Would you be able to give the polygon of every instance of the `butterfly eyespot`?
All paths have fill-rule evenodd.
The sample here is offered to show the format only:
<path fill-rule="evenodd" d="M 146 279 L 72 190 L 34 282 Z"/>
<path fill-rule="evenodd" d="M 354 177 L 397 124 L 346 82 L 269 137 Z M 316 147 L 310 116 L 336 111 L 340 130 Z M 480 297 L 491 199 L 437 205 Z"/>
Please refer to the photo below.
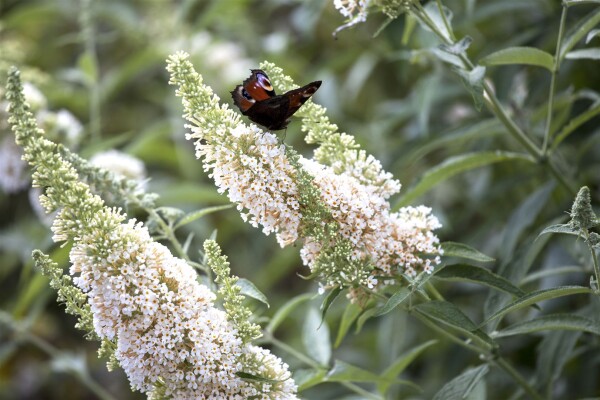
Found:
<path fill-rule="evenodd" d="M 247 89 L 241 88 L 241 93 L 243 97 L 249 101 L 254 102 L 256 102 L 255 101 L 246 90 Z"/>
<path fill-rule="evenodd" d="M 267 91 L 273 91 L 273 88 L 269 79 L 265 76 L 261 74 L 258 74 L 258 81 L 261 87 Z"/>

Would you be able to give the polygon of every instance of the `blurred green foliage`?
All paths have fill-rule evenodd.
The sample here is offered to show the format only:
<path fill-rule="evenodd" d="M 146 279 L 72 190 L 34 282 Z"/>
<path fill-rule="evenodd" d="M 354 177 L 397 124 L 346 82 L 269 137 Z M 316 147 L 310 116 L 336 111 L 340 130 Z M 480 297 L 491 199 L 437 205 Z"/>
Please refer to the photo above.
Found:
<path fill-rule="evenodd" d="M 352 136 L 402 182 L 404 194 L 433 168 L 454 157 L 474 152 L 524 151 L 487 109 L 477 110 L 461 79 L 432 52 L 439 44 L 430 33 L 418 27 L 407 37 L 408 19 L 403 15 L 390 22 L 383 13 L 371 13 L 366 22 L 332 35 L 344 21 L 331 2 L 318 0 L 139 0 L 135 1 L 3 0 L 0 4 L 0 81 L 5 82 L 8 66 L 15 63 L 47 97 L 49 110 L 68 109 L 84 124 L 85 137 L 75 150 L 86 158 L 102 150 L 117 148 L 144 160 L 150 180 L 148 189 L 161 195 L 157 203 L 190 211 L 229 202 L 215 188 L 194 156 L 192 144 L 186 141 L 181 107 L 168 83 L 164 59 L 178 49 L 190 53 L 197 69 L 222 100 L 231 104 L 229 91 L 263 60 L 273 61 L 300 84 L 319 79 L 324 83 L 313 100 L 329 108 L 329 118 Z M 558 268 L 585 265 L 589 253 L 583 242 L 561 237 L 537 237 L 544 227 L 564 220 L 576 193 L 559 185 L 543 166 L 510 159 L 467 167 L 457 175 L 445 177 L 412 202 L 430 206 L 445 226 L 438 232 L 441 239 L 468 244 L 495 258 L 494 272 L 515 271 L 509 279 L 518 285 L 528 271 L 558 271 L 525 281 L 524 290 L 569 284 L 588 285 L 590 270 Z M 27 326 L 26 331 L 73 357 L 84 357 L 91 376 L 118 398 L 134 398 L 122 371 L 107 372 L 103 361 L 96 358 L 97 343 L 85 341 L 73 327 L 75 320 L 63 312 L 45 278 L 32 268 L 31 249 L 41 248 L 67 267 L 68 249 L 53 246 L 47 226 L 34 214 L 26 189 L 15 193 L 0 193 L 0 308 Z M 298 278 L 296 274 L 306 274 L 295 247 L 280 249 L 274 241 L 243 222 L 234 208 L 201 218 L 180 231 L 181 242 L 193 233 L 189 255 L 196 258 L 203 242 L 214 230 L 235 274 L 251 281 L 269 297 L 270 309 L 255 301 L 256 313 L 270 315 L 294 295 L 315 290 L 312 283 Z M 452 24 L 459 37 L 472 37 L 468 53 L 473 61 L 510 46 L 533 46 L 554 55 L 562 5 L 556 1 L 456 0 L 443 3 L 453 12 Z M 41 348 L 0 323 L 0 399 L 71 399 L 93 398 L 86 388 Z M 554 398 L 600 395 L 598 376 L 598 337 L 582 335 L 578 358 L 551 361 L 537 355 L 543 347 L 568 352 L 553 335 L 506 338 L 506 355 L 521 371 L 532 372 L 540 362 L 560 371 Z M 359 335 L 349 334 L 334 352 L 336 358 L 378 374 L 407 349 L 437 337 L 408 314 L 392 313 L 368 321 Z M 551 74 L 532 65 L 487 66 L 486 76 L 508 113 L 535 143 L 542 144 Z M 558 135 L 570 119 L 584 112 L 600 98 L 600 77 L 597 60 L 564 60 L 556 79 L 555 112 L 551 131 Z M 401 376 L 421 386 L 422 394 L 407 385 L 394 389 L 395 398 L 430 398 L 448 381 L 478 361 L 476 356 L 460 351 L 449 342 L 440 341 L 421 355 Z M 575 128 L 553 153 L 572 187 L 590 186 L 593 205 L 598 201 L 600 156 L 597 115 Z M 482 321 L 480 305 L 489 298 L 487 289 L 464 284 L 441 283 L 437 288 L 474 321 Z M 318 298 L 299 306 L 277 331 L 277 337 L 296 348 L 303 348 L 301 330 L 305 319 L 314 321 Z M 342 399 L 351 392 L 332 382 L 301 393 L 308 399 Z M 285 141 L 308 156 L 312 149 L 303 142 L 298 123 L 291 122 Z M 507 399 L 510 392 L 502 390 L 508 376 L 497 373 L 488 375 L 488 383 L 499 391 L 487 394 L 489 399 Z M 595 10 L 595 4 L 570 7 L 566 23 L 568 29 Z M 339 298 L 328 311 L 327 322 L 336 327 L 348 304 Z M 572 297 L 566 305 L 573 310 L 583 308 L 583 297 Z M 276 350 L 295 371 L 303 367 L 300 362 Z M 558 300 L 549 308 L 566 306 Z M 10 135 L 0 123 L 1 135 Z"/>

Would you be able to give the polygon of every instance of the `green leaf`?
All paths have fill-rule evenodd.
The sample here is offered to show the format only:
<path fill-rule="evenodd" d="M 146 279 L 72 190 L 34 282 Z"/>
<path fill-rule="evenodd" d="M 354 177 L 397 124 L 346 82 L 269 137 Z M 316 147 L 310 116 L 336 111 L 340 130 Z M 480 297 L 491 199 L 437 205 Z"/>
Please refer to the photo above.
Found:
<path fill-rule="evenodd" d="M 473 40 L 470 36 L 465 36 L 459 41 L 451 45 L 447 45 L 443 44 L 439 46 L 441 50 L 454 55 L 461 55 L 466 53 L 466 51 L 469 47 Z"/>
<path fill-rule="evenodd" d="M 370 308 L 363 312 L 360 316 L 357 321 L 356 328 L 355 332 L 358 333 L 360 332 L 364 323 L 374 316 L 377 310 L 377 308 Z"/>
<path fill-rule="evenodd" d="M 267 297 L 250 281 L 244 278 L 239 278 L 235 284 L 241 288 L 241 294 L 247 297 L 249 297 L 259 301 L 270 307 Z"/>
<path fill-rule="evenodd" d="M 435 340 L 431 340 L 411 349 L 403 354 L 389 367 L 380 375 L 387 381 L 385 382 L 379 383 L 377 388 L 379 393 L 386 393 L 391 385 L 390 382 L 392 381 L 404 371 L 404 369 L 422 353 L 427 349 L 438 342 Z"/>
<path fill-rule="evenodd" d="M 480 284 L 506 292 L 517 297 L 521 297 L 525 295 L 523 291 L 501 276 L 481 267 L 470 265 L 461 264 L 445 266 L 435 273 L 435 278 L 445 279 L 451 281 L 456 281 L 476 283 Z"/>
<path fill-rule="evenodd" d="M 566 54 L 564 58 L 571 59 L 585 59 L 600 60 L 600 48 L 584 48 L 586 49 L 573 50 Z"/>
<path fill-rule="evenodd" d="M 85 81 L 88 86 L 90 86 L 98 80 L 98 72 L 96 60 L 92 53 L 85 51 L 79 58 L 77 63 L 79 68 L 82 72 L 85 77 Z"/>
<path fill-rule="evenodd" d="M 444 14 L 442 15 L 438 6 L 433 2 L 429 2 L 425 4 L 423 9 L 428 16 L 431 23 L 435 25 L 438 32 L 448 40 L 452 42 L 454 35 L 452 31 L 451 23 L 453 15 L 450 9 L 442 5 L 442 11 Z M 422 28 L 428 31 L 432 31 L 425 23 L 421 23 Z M 447 24 L 443 21 L 445 20 Z"/>
<path fill-rule="evenodd" d="M 403 302 L 410 296 L 411 292 L 408 288 L 402 287 L 388 299 L 386 303 L 380 308 L 376 309 L 374 316 L 380 316 L 388 313 L 391 311 Z"/>
<path fill-rule="evenodd" d="M 322 304 L 321 305 L 321 320 L 324 322 L 327 311 L 331 305 L 343 290 L 341 287 L 337 286 L 328 292 L 324 299 Z"/>
<path fill-rule="evenodd" d="M 584 18 L 578 21 L 578 23 L 567 32 L 561 46 L 559 61 L 562 60 L 565 56 L 583 37 L 600 23 L 600 7 L 591 12 Z"/>
<path fill-rule="evenodd" d="M 372 36 L 372 38 L 374 38 L 378 37 L 389 24 L 394 21 L 395 18 L 390 18 L 388 17 L 380 26 L 375 32 Z"/>
<path fill-rule="evenodd" d="M 464 143 L 469 140 L 484 139 L 505 132 L 505 129 L 496 118 L 492 119 L 487 119 L 468 126 L 464 126 L 452 131 L 442 133 L 438 138 L 428 138 L 427 142 L 421 147 L 407 155 L 404 165 L 411 165 L 429 153 L 440 148 L 446 149 L 450 146 L 457 147 L 464 146 Z"/>
<path fill-rule="evenodd" d="M 325 381 L 325 377 L 328 371 L 325 369 L 303 369 L 294 371 L 293 378 L 295 382 L 298 386 L 298 391 L 301 392 L 309 388 L 321 383 Z"/>
<path fill-rule="evenodd" d="M 489 370 L 489 366 L 486 364 L 467 370 L 446 384 L 437 392 L 433 398 L 433 400 L 463 400 L 468 397 L 468 396 L 487 373 Z"/>
<path fill-rule="evenodd" d="M 268 383 L 275 384 L 279 382 L 283 382 L 280 380 L 275 380 L 256 375 L 240 371 L 235 373 L 236 375 L 246 381 L 252 381 L 264 383 Z"/>
<path fill-rule="evenodd" d="M 406 15 L 404 27 L 401 40 L 402 45 L 405 46 L 409 43 L 410 38 L 412 35 L 417 24 L 417 20 L 411 13 L 407 13 Z"/>
<path fill-rule="evenodd" d="M 213 184 L 206 184 L 194 182 L 180 182 L 174 183 L 170 181 L 160 182 L 153 180 L 151 184 L 153 192 L 161 193 L 160 204 L 172 204 L 176 203 L 183 204 L 223 203 L 231 204 L 226 196 L 218 193 Z"/>
<path fill-rule="evenodd" d="M 183 216 L 175 225 L 174 229 L 177 229 L 209 214 L 223 210 L 228 209 L 233 207 L 233 204 L 228 204 L 224 205 L 208 207 L 191 212 Z"/>
<path fill-rule="evenodd" d="M 441 246 L 444 252 L 444 257 L 456 257 L 481 262 L 490 262 L 494 261 L 494 258 L 490 257 L 467 245 L 462 243 L 447 241 L 449 242 L 442 242 Z"/>
<path fill-rule="evenodd" d="M 565 139 L 573 132 L 579 127 L 600 113 L 600 104 L 590 108 L 572 119 L 569 122 L 566 126 L 564 126 L 560 133 L 557 134 L 553 142 L 552 147 L 554 149 Z"/>
<path fill-rule="evenodd" d="M 444 301 L 429 301 L 415 306 L 415 309 L 425 315 L 435 320 L 454 327 L 463 331 L 472 332 L 478 329 L 476 325 L 457 307 L 452 303 Z"/>
<path fill-rule="evenodd" d="M 487 335 L 483 332 L 457 307 L 453 304 L 445 301 L 431 301 L 414 306 L 414 310 L 422 315 L 432 320 L 453 328 L 467 336 L 485 343 L 492 348 L 497 347 L 496 343 Z"/>
<path fill-rule="evenodd" d="M 321 322 L 320 314 L 317 309 L 311 307 L 309 309 L 303 325 L 302 340 L 306 351 L 309 356 L 323 366 L 328 365 L 331 357 L 331 346 L 329 329 L 327 324 L 325 321 Z"/>
<path fill-rule="evenodd" d="M 586 4 L 600 4 L 600 0 L 564 0 L 564 4 L 568 7 L 577 5 Z"/>
<path fill-rule="evenodd" d="M 452 157 L 427 171 L 419 182 L 405 193 L 398 202 L 394 205 L 393 210 L 396 211 L 403 206 L 407 205 L 439 183 L 459 173 L 495 163 L 510 161 L 522 161 L 535 162 L 530 156 L 524 154 L 509 152 L 495 151 L 497 152 L 480 152 L 470 153 Z"/>
<path fill-rule="evenodd" d="M 506 225 L 503 235 L 499 253 L 504 260 L 512 259 L 519 239 L 525 230 L 533 223 L 535 219 L 544 208 L 555 186 L 554 180 L 544 185 L 527 197 L 511 215 Z"/>
<path fill-rule="evenodd" d="M 489 55 L 480 60 L 480 65 L 490 66 L 503 65 L 522 64 L 542 67 L 552 71 L 554 66 L 554 59 L 552 55 L 540 49 L 532 47 L 510 47 L 505 49 L 500 50 Z"/>
<path fill-rule="evenodd" d="M 587 273 L 583 266 L 567 266 L 563 267 L 553 267 L 537 271 L 528 275 L 519 282 L 521 286 L 546 278 L 551 277 L 562 275 L 585 274 Z"/>
<path fill-rule="evenodd" d="M 492 315 L 480 325 L 484 326 L 494 319 L 500 318 L 509 313 L 523 308 L 528 307 L 541 301 L 577 294 L 588 294 L 593 293 L 592 290 L 586 287 L 578 286 L 563 286 L 549 289 L 545 289 L 529 293 L 509 304 Z"/>
<path fill-rule="evenodd" d="M 474 104 L 477 110 L 480 111 L 483 105 L 484 101 L 484 81 L 486 68 L 481 66 L 477 66 L 470 70 L 466 70 L 461 68 L 453 68 L 454 71 L 459 74 L 461 78 L 463 83 L 472 96 L 474 101 Z"/>
<path fill-rule="evenodd" d="M 556 224 L 545 228 L 538 236 L 538 237 L 549 233 L 556 233 L 567 234 L 577 236 L 581 235 L 580 234 L 579 230 L 574 229 L 568 224 Z"/>
<path fill-rule="evenodd" d="M 600 324 L 599 322 L 583 316 L 572 314 L 553 314 L 514 324 L 496 333 L 494 337 L 504 337 L 523 334 L 529 334 L 535 332 L 551 330 L 565 330 L 587 332 L 600 336 Z"/>
<path fill-rule="evenodd" d="M 327 375 L 325 379 L 329 382 L 387 382 L 384 378 L 379 375 L 339 360 L 335 360 L 333 367 Z"/>
<path fill-rule="evenodd" d="M 337 348 L 342 342 L 351 326 L 361 313 L 363 311 L 358 305 L 350 303 L 345 309 L 340 322 L 339 327 L 334 345 L 334 348 Z"/>
<path fill-rule="evenodd" d="M 581 336 L 581 332 L 565 331 L 552 331 L 545 334 L 542 341 L 538 345 L 536 349 L 537 355 L 537 361 L 533 378 L 539 387 L 545 387 L 550 388 L 556 380 L 563 376 L 562 372 L 567 362 L 572 361 L 577 357 L 577 352 L 574 352 L 575 346 Z"/>
<path fill-rule="evenodd" d="M 585 42 L 587 44 L 595 37 L 600 35 L 600 29 L 593 29 L 587 34 Z M 599 1 L 600 3 L 600 0 L 598 0 Z"/>
<path fill-rule="evenodd" d="M 313 295 L 309 293 L 304 293 L 306 294 L 299 295 L 291 299 L 280 308 L 271 319 L 265 330 L 270 333 L 274 333 L 277 328 L 290 313 L 297 307 L 303 303 L 311 299 Z"/>

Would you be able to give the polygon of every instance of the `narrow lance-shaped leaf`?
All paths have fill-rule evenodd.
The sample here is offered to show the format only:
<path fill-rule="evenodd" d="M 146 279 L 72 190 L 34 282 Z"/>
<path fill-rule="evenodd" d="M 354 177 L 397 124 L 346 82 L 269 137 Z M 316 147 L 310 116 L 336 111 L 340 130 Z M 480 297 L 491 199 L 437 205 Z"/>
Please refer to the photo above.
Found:
<path fill-rule="evenodd" d="M 555 186 L 555 181 L 550 181 L 539 188 L 525 199 L 511 215 L 507 222 L 503 235 L 500 249 L 500 253 L 505 260 L 512 259 L 519 239 L 527 227 L 531 225 L 542 210 L 549 199 L 551 194 Z"/>
<path fill-rule="evenodd" d="M 491 321 L 502 317 L 510 312 L 518 310 L 532 305 L 541 301 L 557 298 L 570 295 L 581 294 L 587 294 L 592 293 L 592 290 L 586 287 L 578 286 L 562 286 L 564 287 L 559 287 L 532 292 L 520 298 L 509 304 L 491 316 L 480 325 L 484 326 Z"/>
<path fill-rule="evenodd" d="M 497 344 L 487 335 L 483 332 L 457 307 L 453 304 L 445 301 L 429 301 L 415 306 L 414 310 L 431 319 L 453 328 L 462 333 L 466 336 L 486 344 L 491 348 L 497 347 Z"/>
<path fill-rule="evenodd" d="M 331 305 L 343 290 L 342 288 L 338 286 L 329 291 L 325 297 L 322 304 L 321 305 L 321 320 L 324 321 L 325 319 L 326 314 L 328 310 Z"/>
<path fill-rule="evenodd" d="M 382 307 L 376 310 L 373 316 L 380 316 L 388 313 L 402 303 L 409 297 L 411 293 L 409 289 L 405 287 L 403 287 L 392 295 Z"/>
<path fill-rule="evenodd" d="M 435 278 L 445 279 L 451 281 L 458 281 L 475 283 L 491 287 L 518 297 L 524 296 L 526 292 L 524 292 L 509 281 L 501 276 L 494 273 L 484 268 L 476 266 L 463 264 L 446 266 L 435 273 Z"/>
<path fill-rule="evenodd" d="M 550 71 L 553 71 L 554 59 L 552 55 L 540 49 L 532 47 L 512 47 L 500 50 L 489 55 L 480 60 L 480 64 L 487 66 L 519 64 L 538 66 L 545 68 Z"/>
<path fill-rule="evenodd" d="M 441 390 L 434 395 L 433 400 L 463 400 L 469 397 L 468 396 L 476 386 L 479 381 L 486 375 L 489 370 L 489 366 L 486 364 L 475 368 L 469 369 L 443 386 Z"/>
<path fill-rule="evenodd" d="M 239 278 L 235 284 L 241 288 L 241 294 L 247 297 L 249 297 L 259 301 L 270 307 L 267 297 L 250 281 L 244 278 Z"/>
<path fill-rule="evenodd" d="M 190 223 L 211 213 L 231 208 L 234 204 L 228 204 L 226 205 L 222 205 L 218 206 L 208 207 L 198 210 L 191 212 L 185 215 L 176 223 L 175 228 L 176 229 L 180 227 Z"/>
<path fill-rule="evenodd" d="M 412 386 L 416 386 L 412 382 L 393 379 L 389 380 L 384 377 L 361 368 L 339 360 L 335 360 L 334 366 L 328 374 L 326 378 L 327 382 L 345 382 L 388 383 L 398 383 Z M 374 398 L 378 398 L 376 395 Z"/>
<path fill-rule="evenodd" d="M 567 234 L 577 236 L 581 235 L 580 234 L 579 230 L 574 229 L 570 225 L 566 224 L 556 224 L 546 227 L 538 236 L 538 237 L 549 233 L 556 233 Z"/>
<path fill-rule="evenodd" d="M 564 58 L 571 59 L 583 59 L 600 60 L 600 48 L 587 48 L 583 49 L 574 50 L 566 54 Z"/>
<path fill-rule="evenodd" d="M 393 210 L 396 211 L 400 208 L 407 205 L 439 183 L 457 174 L 494 163 L 510 161 L 522 161 L 535 162 L 530 156 L 519 153 L 496 151 L 498 152 L 480 152 L 465 154 L 453 157 L 434 167 L 427 171 L 416 185 L 407 191 L 401 199 L 394 205 Z"/>
<path fill-rule="evenodd" d="M 307 293 L 295 297 L 290 300 L 277 311 L 276 313 L 271 319 L 269 323 L 265 329 L 268 332 L 273 333 L 277 328 L 290 313 L 297 307 L 303 303 L 311 299 L 314 295 Z"/>
<path fill-rule="evenodd" d="M 362 310 L 358 305 L 350 303 L 345 309 L 340 322 L 336 338 L 334 344 L 334 348 L 337 348 L 341 343 L 345 337 L 348 331 L 354 322 L 358 317 L 361 314 Z"/>
<path fill-rule="evenodd" d="M 480 262 L 490 262 L 494 261 L 494 258 L 490 257 L 467 245 L 462 243 L 447 241 L 449 242 L 442 242 L 441 246 L 444 252 L 444 257 L 455 257 L 460 258 L 467 259 Z"/>
<path fill-rule="evenodd" d="M 394 379 L 403 372 L 406 367 L 427 349 L 438 342 L 435 340 L 431 340 L 411 349 L 403 354 L 389 367 L 380 375 L 385 379 L 385 382 L 379 383 L 377 388 L 380 393 L 386 393 Z"/>
<path fill-rule="evenodd" d="M 325 381 L 325 377 L 328 371 L 325 369 L 302 369 L 294 371 L 294 379 L 298 387 L 298 391 L 300 392 L 321 383 Z"/>
<path fill-rule="evenodd" d="M 554 330 L 565 330 L 587 332 L 600 336 L 600 324 L 599 322 L 583 316 L 572 314 L 553 314 L 514 324 L 496 333 L 493 337 L 504 337 L 523 334 L 528 334 L 541 331 Z"/>
<path fill-rule="evenodd" d="M 557 134 L 553 142 L 552 147 L 554 149 L 564 140 L 579 127 L 591 119 L 600 114 L 600 105 L 596 105 L 578 115 L 569 121 L 567 125 Z"/>
<path fill-rule="evenodd" d="M 303 327 L 302 338 L 305 349 L 308 355 L 320 364 L 320 365 L 325 366 L 328 364 L 331 357 L 331 351 L 330 334 L 328 326 L 326 322 L 321 320 L 320 314 L 316 308 L 310 308 L 306 316 Z"/>
<path fill-rule="evenodd" d="M 590 12 L 587 16 L 582 19 L 572 28 L 567 32 L 561 46 L 559 61 L 562 60 L 569 51 L 589 32 L 597 26 L 600 21 L 600 8 L 597 8 Z"/>

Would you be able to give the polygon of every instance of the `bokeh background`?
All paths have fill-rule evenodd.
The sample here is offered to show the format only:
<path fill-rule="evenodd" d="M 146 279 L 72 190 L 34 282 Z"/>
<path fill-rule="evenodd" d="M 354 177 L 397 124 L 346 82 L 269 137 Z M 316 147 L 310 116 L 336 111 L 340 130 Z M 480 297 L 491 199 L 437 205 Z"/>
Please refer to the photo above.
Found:
<path fill-rule="evenodd" d="M 148 178 L 146 190 L 160 194 L 158 204 L 190 211 L 209 206 L 227 204 L 195 158 L 192 144 L 186 141 L 181 105 L 168 81 L 164 59 L 178 50 L 187 51 L 204 79 L 226 103 L 232 104 L 229 92 L 265 59 L 277 64 L 300 85 L 316 80 L 324 81 L 313 101 L 327 107 L 329 118 L 350 134 L 408 189 L 418 181 L 426 171 L 452 157 L 469 152 L 489 150 L 524 151 L 485 110 L 478 111 L 459 77 L 433 54 L 436 38 L 418 26 L 408 32 L 404 15 L 390 22 L 384 13 L 372 12 L 366 22 L 339 32 L 335 38 L 332 33 L 346 21 L 331 1 L 315 0 L 79 0 L 0 0 L 0 76 L 3 87 L 9 65 L 17 65 L 42 95 L 38 117 L 51 136 L 86 158 L 113 148 L 144 161 L 141 174 Z M 46 278 L 32 268 L 31 249 L 41 248 L 66 267 L 68 250 L 52 244 L 47 218 L 40 216 L 27 183 L 28 172 L 17 173 L 8 161 L 15 148 L 0 154 L 4 186 L 0 190 L 0 308 L 22 323 L 27 335 L 0 331 L 0 399 L 80 399 L 95 398 L 72 373 L 82 367 L 117 398 L 142 398 L 131 392 L 122 371 L 107 372 L 104 361 L 96 358 L 97 342 L 87 342 L 74 327 L 75 319 L 65 314 Z M 441 239 L 466 243 L 498 259 L 492 268 L 518 261 L 540 269 L 578 264 L 585 253 L 584 246 L 570 239 L 554 239 L 535 245 L 534 240 L 543 227 L 565 218 L 574 197 L 556 185 L 544 168 L 514 163 L 503 163 L 467 171 L 437 185 L 414 202 L 432 207 L 444 226 L 438 232 Z M 213 233 L 230 259 L 233 273 L 250 280 L 269 297 L 271 309 L 251 302 L 258 315 L 269 316 L 295 294 L 317 291 L 314 283 L 297 277 L 309 272 L 302 266 L 296 246 L 284 249 L 241 220 L 234 208 L 205 216 L 180 232 L 181 240 L 194 233 L 189 255 L 196 258 L 203 240 Z M 505 46 L 536 46 L 553 54 L 560 15 L 560 1 L 457 0 L 444 3 L 454 12 L 453 25 L 458 35 L 474 38 L 468 53 L 474 61 Z M 382 371 L 408 346 L 434 337 L 408 315 L 396 313 L 368 322 L 358 336 L 350 335 L 335 352 L 336 357 L 374 372 Z M 548 71 L 522 66 L 488 68 L 490 83 L 515 120 L 541 143 L 549 81 Z M 443 342 L 412 365 L 403 377 L 419 384 L 424 392 L 406 386 L 395 391 L 399 398 L 428 398 L 475 358 Z M 600 82 L 597 60 L 566 61 L 557 79 L 557 126 L 597 101 Z M 577 187 L 586 183 L 597 201 L 600 166 L 597 117 L 580 127 L 560 148 L 561 167 Z M 597 360 L 582 358 L 570 364 L 563 386 L 587 394 L 597 390 Z M 487 292 L 475 286 L 440 286 L 471 317 L 478 321 L 477 306 Z M 318 299 L 297 310 L 278 332 L 278 338 L 301 350 L 301 327 L 309 309 L 320 304 Z M 540 338 L 532 337 L 508 347 L 514 362 L 525 371 L 534 367 Z M 349 393 L 337 384 L 324 384 L 301 394 L 309 399 L 341 399 Z M 313 148 L 304 143 L 299 121 L 291 122 L 284 141 L 309 157 Z M 553 277 L 554 281 L 586 285 L 587 274 L 575 273 Z M 338 300 L 331 309 L 328 323 L 335 327 L 347 303 Z M 591 10 L 583 6 L 570 11 L 567 24 L 573 24 Z M 30 336 L 43 340 L 58 351 L 53 357 L 32 342 Z M 0 113 L 0 140 L 11 140 L 4 114 Z M 299 361 L 275 349 L 294 371 L 303 367 Z M 61 109 L 72 116 L 61 129 L 56 127 Z M 146 218 L 136 210 L 128 210 L 131 217 Z"/>

